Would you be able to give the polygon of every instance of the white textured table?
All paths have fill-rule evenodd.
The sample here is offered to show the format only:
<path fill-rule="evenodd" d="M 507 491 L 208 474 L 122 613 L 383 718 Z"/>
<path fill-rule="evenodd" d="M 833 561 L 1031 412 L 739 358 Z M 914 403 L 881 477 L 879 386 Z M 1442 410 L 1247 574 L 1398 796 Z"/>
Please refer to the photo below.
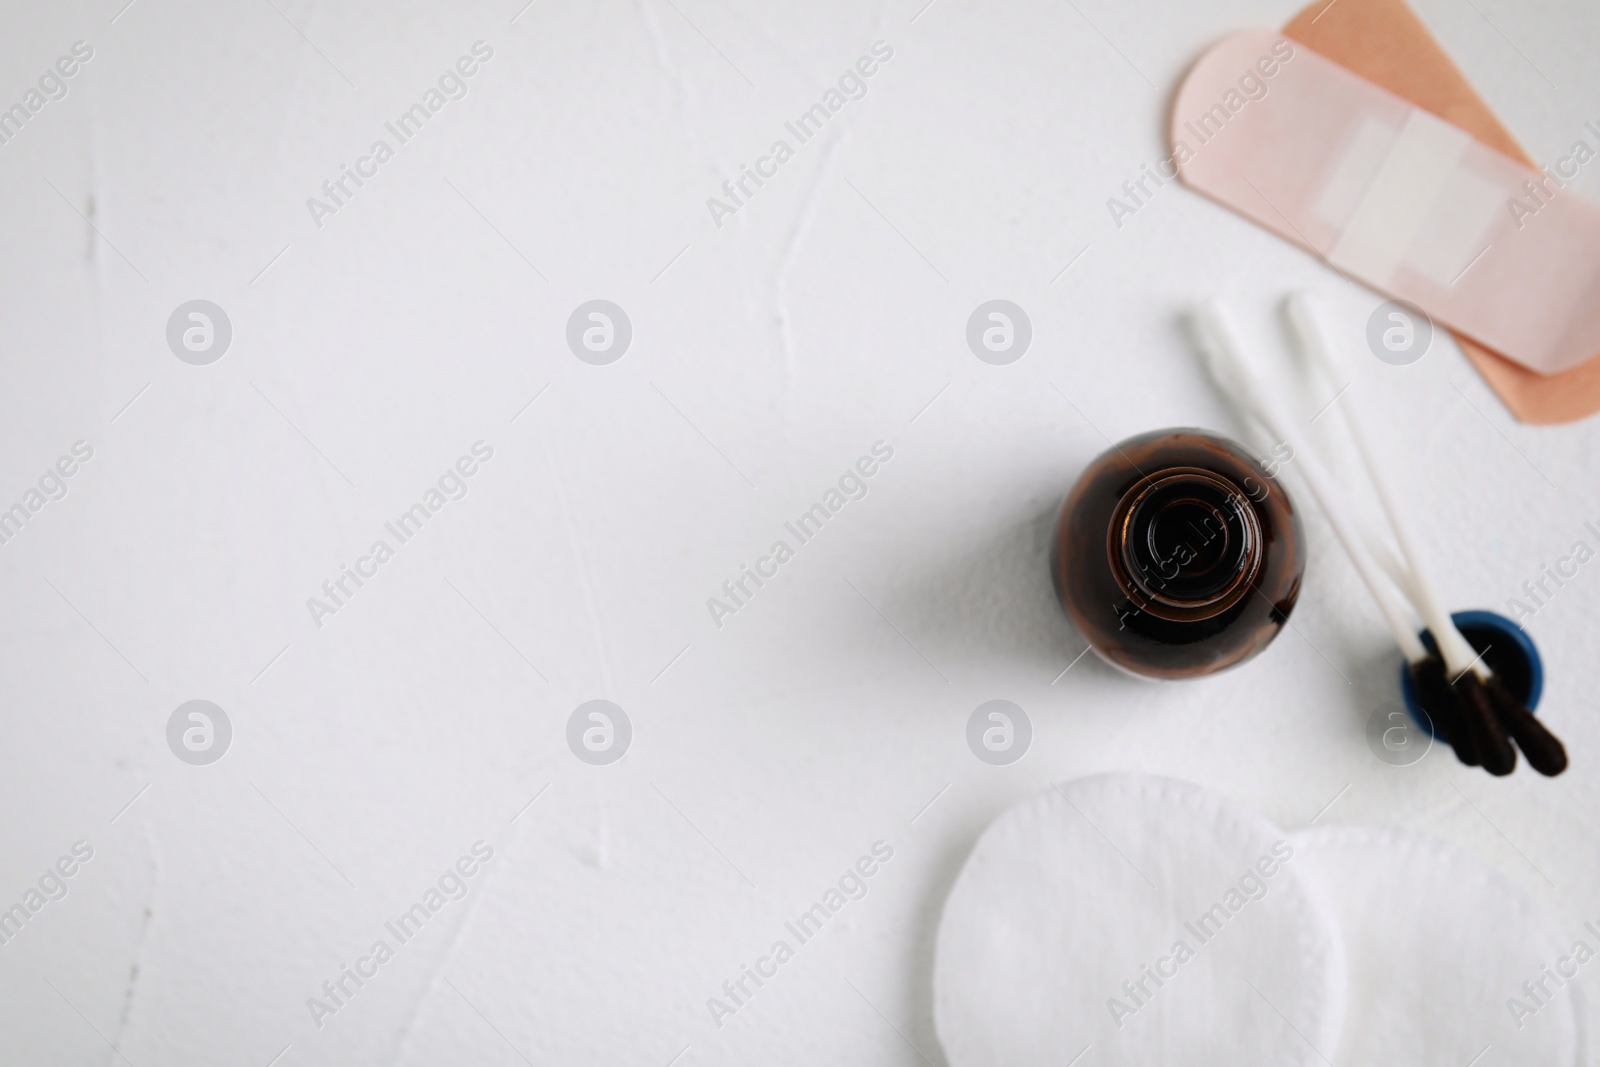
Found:
<path fill-rule="evenodd" d="M 0 17 L 0 103 L 28 113 L 0 152 L 0 509 L 21 503 L 28 520 L 1 545 L 0 908 L 24 907 L 0 953 L 0 1060 L 20 1064 L 814 1063 L 941 1063 L 928 1005 L 933 925 L 956 868 L 987 819 L 1048 782 L 1105 769 L 1144 769 L 1214 785 L 1294 829 L 1316 818 L 1407 823 L 1462 843 L 1523 884 L 1573 931 L 1600 914 L 1597 570 L 1587 565 L 1529 623 L 1550 668 L 1544 713 L 1572 749 L 1570 774 L 1493 781 L 1435 753 L 1411 768 L 1380 763 L 1364 740 L 1367 717 L 1395 693 L 1395 655 L 1320 519 L 1294 628 L 1246 668 L 1197 684 L 1140 686 L 1084 658 L 1050 593 L 1043 554 L 1054 505 L 1106 439 L 1180 423 L 1238 432 L 1185 346 L 1178 316 L 1204 295 L 1235 295 L 1264 336 L 1278 294 L 1294 284 L 1323 288 L 1354 331 L 1376 303 L 1290 246 L 1173 184 L 1116 227 L 1105 201 L 1159 157 L 1169 91 L 1200 49 L 1231 28 L 1284 22 L 1287 4 L 919 3 L 787 6 L 720 0 L 315 5 L 299 0 L 124 0 L 25 6 L 13 0 Z M 1547 430 L 1516 425 L 1447 340 L 1416 365 L 1361 374 L 1455 606 L 1498 608 L 1600 521 L 1600 422 Z M 1421 3 L 1431 28 L 1538 159 L 1565 153 L 1600 100 L 1600 16 L 1587 4 Z M 1014 700 L 1032 719 L 1032 749 L 1009 767 L 980 763 L 964 739 L 968 715 L 988 699 Z M 997 297 L 1027 310 L 1034 338 L 1020 362 L 991 367 L 967 350 L 967 316 Z M 568 748 L 568 717 L 595 698 L 624 708 L 633 735 L 622 760 L 590 766 Z M 568 350 L 568 316 L 594 298 L 624 308 L 632 338 L 620 361 L 594 366 Z M 168 719 L 188 700 L 212 701 L 232 727 L 223 759 L 194 766 L 168 746 Z M 787 530 L 880 443 L 870 478 L 804 543 Z M 787 928 L 864 857 L 873 875 L 803 942 Z M 183 315 L 169 347 L 168 318 L 193 299 L 223 309 L 232 340 Z M 819 129 L 789 129 L 866 57 Z M 200 759 L 223 743 L 183 716 Z"/>

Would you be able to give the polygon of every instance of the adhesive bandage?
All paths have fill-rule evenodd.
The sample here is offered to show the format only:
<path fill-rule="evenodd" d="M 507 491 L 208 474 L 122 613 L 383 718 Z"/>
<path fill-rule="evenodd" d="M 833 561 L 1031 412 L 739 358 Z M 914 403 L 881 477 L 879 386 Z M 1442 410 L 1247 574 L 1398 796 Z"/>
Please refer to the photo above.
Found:
<path fill-rule="evenodd" d="M 1170 123 L 1175 162 L 1185 183 L 1293 242 L 1316 252 L 1343 274 L 1419 307 L 1440 323 L 1543 375 L 1573 367 L 1600 352 L 1600 208 L 1562 186 L 1560 177 L 1528 167 L 1344 67 L 1271 31 L 1246 31 L 1226 38 L 1199 59 L 1179 89 Z"/>

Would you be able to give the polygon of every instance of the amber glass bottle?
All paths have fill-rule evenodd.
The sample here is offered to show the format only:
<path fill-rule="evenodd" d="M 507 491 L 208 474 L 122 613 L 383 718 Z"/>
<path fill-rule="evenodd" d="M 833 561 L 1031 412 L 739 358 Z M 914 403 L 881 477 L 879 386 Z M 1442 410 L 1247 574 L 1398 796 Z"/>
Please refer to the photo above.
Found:
<path fill-rule="evenodd" d="M 1281 630 L 1296 601 L 1305 565 L 1305 540 L 1297 511 L 1284 488 L 1255 456 L 1235 442 L 1197 428 L 1148 432 L 1123 441 L 1097 458 L 1080 477 L 1062 506 L 1050 557 L 1055 589 L 1068 615 L 1099 656 L 1116 667 L 1148 678 L 1173 679 L 1207 675 L 1241 663 L 1262 650 Z"/>

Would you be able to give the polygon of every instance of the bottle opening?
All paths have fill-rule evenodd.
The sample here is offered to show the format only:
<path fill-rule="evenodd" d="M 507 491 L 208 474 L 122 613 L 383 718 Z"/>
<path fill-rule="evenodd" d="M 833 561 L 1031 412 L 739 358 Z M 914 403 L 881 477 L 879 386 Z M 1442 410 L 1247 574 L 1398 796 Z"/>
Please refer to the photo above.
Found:
<path fill-rule="evenodd" d="M 1142 479 L 1123 499 L 1111 528 L 1113 569 L 1131 600 L 1158 615 L 1179 620 L 1202 619 L 1226 610 L 1247 592 L 1261 564 L 1262 546 L 1259 520 L 1249 498 L 1231 481 L 1199 468 L 1171 468 Z"/>

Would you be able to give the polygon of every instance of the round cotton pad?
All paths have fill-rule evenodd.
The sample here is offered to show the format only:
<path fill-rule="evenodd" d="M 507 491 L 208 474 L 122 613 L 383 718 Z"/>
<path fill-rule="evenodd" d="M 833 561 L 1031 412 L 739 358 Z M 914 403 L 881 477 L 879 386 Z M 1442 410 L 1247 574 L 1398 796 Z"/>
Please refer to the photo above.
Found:
<path fill-rule="evenodd" d="M 1321 883 L 1343 929 L 1350 979 L 1348 1017 L 1336 1067 L 1388 1064 L 1496 1067 L 1570 1067 L 1582 1062 L 1582 1002 L 1569 978 L 1594 959 L 1600 940 L 1587 930 L 1576 945 L 1528 897 L 1497 872 L 1462 849 L 1414 831 L 1394 827 L 1332 826 L 1297 832 L 1290 837 L 1298 866 Z"/>
<path fill-rule="evenodd" d="M 1331 911 L 1301 872 L 1293 844 L 1265 819 L 1210 791 L 1185 783 L 1143 775 L 1119 774 L 1079 779 L 1007 810 L 981 836 L 949 893 L 939 927 L 933 979 L 935 1028 L 952 1067 L 1063 1067 L 1082 1055 L 1082 1067 L 1271 1064 L 1275 1067 L 1324 1066 L 1335 1050 L 1344 1013 L 1345 967 Z"/>

